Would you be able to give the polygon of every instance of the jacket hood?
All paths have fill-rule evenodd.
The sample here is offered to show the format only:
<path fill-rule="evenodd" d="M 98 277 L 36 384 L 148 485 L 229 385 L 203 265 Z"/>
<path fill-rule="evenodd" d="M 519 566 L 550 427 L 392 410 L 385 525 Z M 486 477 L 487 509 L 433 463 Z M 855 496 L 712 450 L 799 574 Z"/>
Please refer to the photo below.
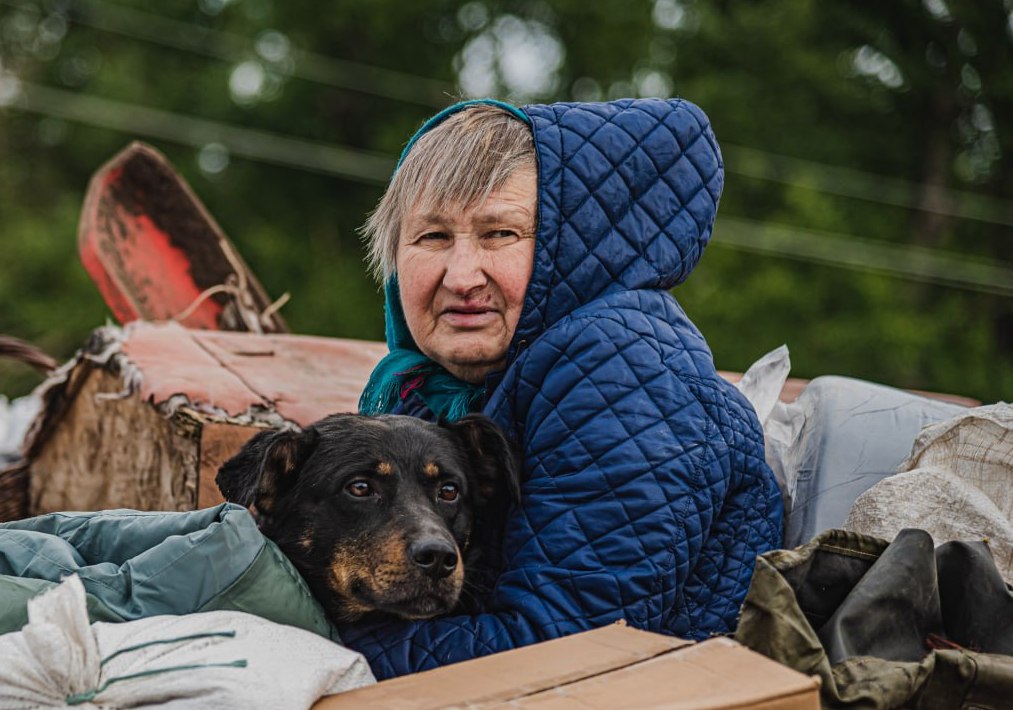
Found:
<path fill-rule="evenodd" d="M 522 343 L 529 342 L 572 311 L 614 291 L 642 289 L 669 289 L 688 278 L 709 240 L 723 183 L 723 166 L 719 150 L 705 114 L 697 106 L 680 99 L 628 99 L 604 103 L 562 103 L 518 108 L 488 98 L 455 104 L 430 118 L 405 146 L 402 161 L 419 137 L 452 114 L 479 102 L 498 105 L 532 126 L 538 166 L 538 224 L 533 270 L 521 316 L 508 355 L 508 366 Z M 373 372 L 359 402 L 363 413 L 388 412 L 415 387 L 432 411 L 455 420 L 482 397 L 482 388 L 461 383 L 423 356 L 406 326 L 396 274 L 385 284 L 386 339 L 390 352 Z"/>
<path fill-rule="evenodd" d="M 522 109 L 532 122 L 538 162 L 538 227 L 534 267 L 515 341 L 530 340 L 572 311 L 612 291 L 638 289 L 669 289 L 685 280 L 698 263 L 711 234 L 723 183 L 723 162 L 706 114 L 694 105 L 681 99 L 627 99 L 603 103 L 563 103 L 527 106 Z"/>

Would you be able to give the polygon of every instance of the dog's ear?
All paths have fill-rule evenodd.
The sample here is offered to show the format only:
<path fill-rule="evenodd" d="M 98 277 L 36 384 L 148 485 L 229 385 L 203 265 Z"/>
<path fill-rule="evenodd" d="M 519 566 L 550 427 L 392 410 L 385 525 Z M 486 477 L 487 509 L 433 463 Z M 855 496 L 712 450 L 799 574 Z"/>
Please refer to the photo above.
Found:
<path fill-rule="evenodd" d="M 478 500 L 480 505 L 498 501 L 520 502 L 521 464 L 520 456 L 515 448 L 506 438 L 499 427 L 486 416 L 479 414 L 469 414 L 454 423 L 440 423 L 445 427 L 456 433 L 463 443 L 472 465 L 472 478 L 478 492 Z"/>
<path fill-rule="evenodd" d="M 215 481 L 226 500 L 248 507 L 254 503 L 260 512 L 269 513 L 276 499 L 294 485 L 299 469 L 315 448 L 317 433 L 314 427 L 303 431 L 291 430 L 271 430 L 260 432 L 247 442 L 240 451 L 222 465 L 216 476 Z"/>

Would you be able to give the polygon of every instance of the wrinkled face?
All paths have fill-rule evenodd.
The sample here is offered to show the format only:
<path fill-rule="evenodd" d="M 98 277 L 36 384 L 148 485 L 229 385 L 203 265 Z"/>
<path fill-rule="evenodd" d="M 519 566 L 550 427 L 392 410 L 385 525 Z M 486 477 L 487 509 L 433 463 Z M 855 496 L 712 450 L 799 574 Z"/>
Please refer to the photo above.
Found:
<path fill-rule="evenodd" d="M 451 209 L 438 214 L 410 213 L 402 225 L 396 260 L 401 300 L 409 330 L 421 351 L 461 380 L 477 383 L 504 364 L 507 348 L 517 327 L 533 266 L 537 209 L 537 180 L 534 170 L 518 169 L 484 203 Z"/>

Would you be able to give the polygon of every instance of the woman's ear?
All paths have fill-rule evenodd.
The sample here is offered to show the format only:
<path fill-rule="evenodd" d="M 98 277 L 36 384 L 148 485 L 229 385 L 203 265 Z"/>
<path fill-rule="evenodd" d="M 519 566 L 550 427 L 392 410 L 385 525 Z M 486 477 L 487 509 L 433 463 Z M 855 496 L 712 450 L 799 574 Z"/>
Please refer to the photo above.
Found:
<path fill-rule="evenodd" d="M 248 507 L 255 504 L 258 512 L 269 514 L 277 498 L 285 494 L 294 484 L 298 477 L 298 471 L 315 447 L 317 436 L 314 428 L 303 431 L 291 430 L 269 430 L 258 433 L 244 445 L 240 451 L 222 465 L 216 476 L 215 481 L 226 500 Z"/>
<path fill-rule="evenodd" d="M 479 414 L 470 414 L 453 423 L 440 423 L 453 432 L 460 438 L 469 457 L 472 468 L 471 479 L 478 493 L 477 497 L 479 505 L 500 501 L 520 502 L 521 460 L 517 450 L 506 438 L 499 427 L 486 416 Z"/>

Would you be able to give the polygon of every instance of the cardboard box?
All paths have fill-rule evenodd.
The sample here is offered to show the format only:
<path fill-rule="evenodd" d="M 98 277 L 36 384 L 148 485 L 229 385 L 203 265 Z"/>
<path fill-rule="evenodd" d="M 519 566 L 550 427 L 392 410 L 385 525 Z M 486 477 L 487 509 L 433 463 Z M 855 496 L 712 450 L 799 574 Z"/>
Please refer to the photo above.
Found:
<path fill-rule="evenodd" d="M 799 673 L 751 651 L 730 639 L 717 638 L 697 643 L 616 625 L 383 682 L 377 685 L 321 699 L 312 710 L 336 710 L 367 707 L 419 710 L 441 708 L 526 708 L 544 710 L 570 708 L 619 708 L 724 709 L 757 708 L 764 710 L 819 710 L 819 680 Z"/>

